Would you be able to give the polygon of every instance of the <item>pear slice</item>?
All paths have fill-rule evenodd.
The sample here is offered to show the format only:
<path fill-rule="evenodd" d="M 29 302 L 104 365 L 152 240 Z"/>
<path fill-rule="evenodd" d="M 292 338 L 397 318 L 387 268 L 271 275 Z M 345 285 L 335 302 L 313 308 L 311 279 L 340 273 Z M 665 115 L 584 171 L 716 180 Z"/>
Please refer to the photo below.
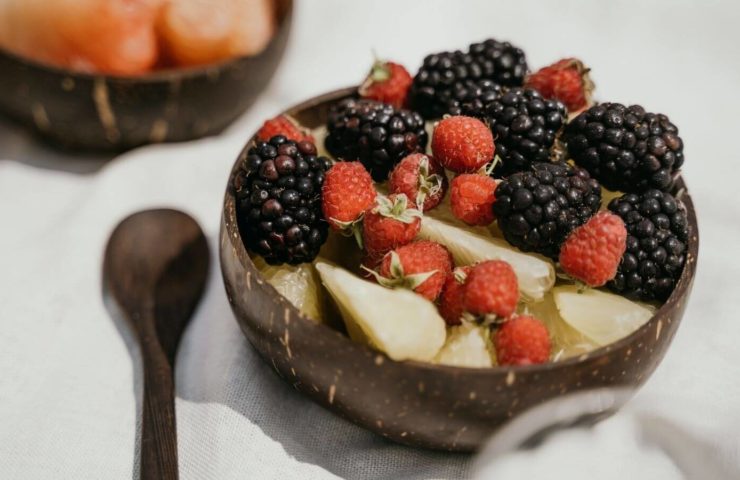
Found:
<path fill-rule="evenodd" d="M 489 328 L 464 322 L 460 325 L 451 327 L 448 332 L 447 341 L 434 359 L 434 363 L 456 366 L 477 368 L 490 367 L 494 365 L 494 360 L 492 355 L 493 349 L 491 344 Z"/>
<path fill-rule="evenodd" d="M 320 286 L 320 280 L 312 264 L 306 263 L 297 266 L 285 265 L 273 266 L 266 263 L 262 257 L 255 256 L 253 260 L 257 268 L 271 285 L 305 315 L 311 319 L 320 322 L 324 322 L 326 318 L 324 306 L 323 290 Z"/>
<path fill-rule="evenodd" d="M 562 319 L 573 328 L 600 346 L 607 345 L 627 336 L 639 328 L 653 316 L 652 308 L 629 300 L 621 296 L 594 289 L 579 290 L 577 286 L 570 285 L 556 287 L 553 291 L 553 298 Z"/>
<path fill-rule="evenodd" d="M 369 345 L 384 352 L 395 360 L 412 359 L 426 361 L 433 359 L 445 342 L 446 334 L 445 323 L 434 305 L 423 297 L 405 289 L 389 289 L 362 279 L 341 268 L 319 260 L 315 265 L 325 287 L 337 304 L 351 338 Z"/>
<path fill-rule="evenodd" d="M 425 215 L 422 221 L 419 237 L 429 240 L 433 240 L 446 246 L 452 254 L 457 265 L 469 265 L 485 260 L 499 259 L 508 262 L 516 273 L 520 290 L 526 301 L 540 301 L 553 286 L 556 278 L 553 263 L 541 256 L 523 253 L 516 250 L 505 241 L 500 239 L 480 235 L 462 228 L 456 227 Z"/>

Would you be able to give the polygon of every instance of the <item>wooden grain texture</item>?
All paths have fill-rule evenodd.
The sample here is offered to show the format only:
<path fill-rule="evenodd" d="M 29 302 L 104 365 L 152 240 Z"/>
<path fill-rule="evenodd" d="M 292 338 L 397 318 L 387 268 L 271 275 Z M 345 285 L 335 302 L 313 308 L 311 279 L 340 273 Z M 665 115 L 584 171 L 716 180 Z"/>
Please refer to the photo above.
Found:
<path fill-rule="evenodd" d="M 207 278 L 209 255 L 206 239 L 197 223 L 186 214 L 175 210 L 159 209 L 135 213 L 122 221 L 113 232 L 106 248 L 103 270 L 104 284 L 130 323 L 140 346 L 144 375 L 140 470 L 142 479 L 178 479 L 178 474 L 173 372 L 175 356 L 180 338 L 202 294 Z"/>

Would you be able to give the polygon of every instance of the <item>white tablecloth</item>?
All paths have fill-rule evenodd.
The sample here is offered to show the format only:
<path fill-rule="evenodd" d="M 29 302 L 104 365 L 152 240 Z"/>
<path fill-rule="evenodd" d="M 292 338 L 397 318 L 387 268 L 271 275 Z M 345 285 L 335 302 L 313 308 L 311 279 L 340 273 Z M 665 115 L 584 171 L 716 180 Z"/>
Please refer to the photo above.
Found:
<path fill-rule="evenodd" d="M 740 10 L 736 2 L 620 1 L 616 2 L 392 1 L 355 2 L 335 1 L 299 1 L 289 50 L 271 85 L 250 111 L 220 137 L 190 143 L 141 148 L 110 161 L 56 153 L 3 120 L 0 126 L 0 253 L 0 478 L 129 478 L 136 475 L 136 427 L 141 389 L 138 354 L 124 323 L 111 319 L 101 296 L 101 260 L 107 235 L 121 218 L 134 210 L 157 206 L 173 206 L 194 214 L 208 234 L 214 262 L 206 295 L 183 340 L 177 359 L 177 414 L 181 476 L 188 479 L 275 478 L 456 478 L 471 474 L 471 456 L 433 453 L 397 446 L 336 417 L 296 393 L 263 364 L 237 328 L 224 294 L 216 253 L 220 208 L 228 171 L 244 141 L 264 118 L 311 95 L 359 82 L 372 58 L 371 49 L 416 69 L 426 53 L 464 46 L 490 36 L 513 41 L 524 48 L 534 69 L 569 54 L 580 57 L 592 68 L 599 99 L 643 104 L 648 109 L 667 113 L 679 126 L 686 145 L 685 173 L 699 212 L 702 243 L 694 292 L 683 323 L 664 361 L 628 409 L 592 430 L 567 431 L 537 449 L 514 453 L 485 467 L 498 478 L 676 478 L 697 475 L 690 465 L 731 478 L 740 471 L 740 380 L 740 322 L 733 316 L 740 307 L 737 291 L 740 274 L 740 210 L 736 194 L 738 146 Z M 651 429 L 655 418 L 665 428 Z"/>

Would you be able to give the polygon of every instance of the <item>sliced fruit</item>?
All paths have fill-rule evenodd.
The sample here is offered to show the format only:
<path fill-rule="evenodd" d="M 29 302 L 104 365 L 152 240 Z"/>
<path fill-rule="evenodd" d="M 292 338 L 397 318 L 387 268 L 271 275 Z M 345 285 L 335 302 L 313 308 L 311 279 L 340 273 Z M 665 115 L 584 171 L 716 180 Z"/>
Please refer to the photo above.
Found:
<path fill-rule="evenodd" d="M 488 328 L 465 322 L 458 326 L 451 327 L 448 332 L 447 341 L 434 359 L 435 363 L 455 366 L 479 368 L 484 367 L 492 367 L 495 363 L 495 355 L 492 347 Z"/>
<path fill-rule="evenodd" d="M 598 345 L 603 346 L 616 341 L 634 332 L 651 318 L 654 312 L 647 306 L 629 300 L 621 296 L 594 289 L 579 290 L 575 285 L 556 287 L 553 291 L 553 297 L 560 315 L 566 323 Z"/>
<path fill-rule="evenodd" d="M 458 266 L 470 265 L 484 260 L 499 259 L 508 262 L 513 268 L 518 279 L 520 292 L 528 300 L 540 300 L 551 289 L 555 282 L 555 270 L 552 262 L 539 256 L 519 252 L 503 240 L 474 233 L 465 229 L 456 227 L 431 217 L 423 217 L 419 237 L 436 241 L 448 247 L 454 258 L 455 262 Z"/>
<path fill-rule="evenodd" d="M 345 322 L 348 332 L 353 340 L 365 343 L 384 352 L 395 360 L 412 359 L 426 361 L 433 359 L 445 342 L 446 336 L 445 323 L 433 303 L 410 291 L 401 289 L 392 290 L 362 279 L 341 268 L 320 260 L 315 266 L 325 287 L 335 301 Z"/>
<path fill-rule="evenodd" d="M 598 347 L 599 345 L 572 327 L 562 319 L 553 298 L 552 292 L 550 292 L 539 302 L 521 304 L 520 313 L 533 315 L 544 323 L 550 333 L 552 344 L 552 356 L 553 361 L 561 360 L 585 353 Z"/>
<path fill-rule="evenodd" d="M 283 296 L 291 302 L 294 306 L 311 319 L 323 323 L 326 317 L 324 306 L 323 291 L 320 287 L 320 279 L 312 263 L 306 263 L 296 266 L 287 265 L 273 266 L 267 264 L 262 257 L 256 256 L 253 259 L 255 265 L 269 283 Z"/>

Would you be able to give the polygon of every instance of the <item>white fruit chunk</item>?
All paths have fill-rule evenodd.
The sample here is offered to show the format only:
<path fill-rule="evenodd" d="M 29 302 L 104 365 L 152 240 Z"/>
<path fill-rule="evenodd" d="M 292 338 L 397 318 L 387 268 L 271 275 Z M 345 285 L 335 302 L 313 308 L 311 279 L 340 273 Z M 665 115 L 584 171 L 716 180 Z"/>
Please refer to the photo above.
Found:
<path fill-rule="evenodd" d="M 425 216 L 422 221 L 419 237 L 438 242 L 446 246 L 452 254 L 457 265 L 469 265 L 485 260 L 499 259 L 508 262 L 514 270 L 517 276 L 520 291 L 526 300 L 534 301 L 541 300 L 544 296 L 554 285 L 556 276 L 552 262 L 539 256 L 531 254 L 525 254 L 516 250 L 503 240 L 495 238 L 482 236 L 464 229 L 455 227 L 436 219 Z"/>
<path fill-rule="evenodd" d="M 554 361 L 561 360 L 586 353 L 600 346 L 583 334 L 572 327 L 562 319 L 553 298 L 552 291 L 546 295 L 542 301 L 534 303 L 521 304 L 521 308 L 519 313 L 529 314 L 542 321 L 546 326 L 552 341 L 552 358 Z"/>
<path fill-rule="evenodd" d="M 564 286 L 553 289 L 553 295 L 558 311 L 565 322 L 599 345 L 603 346 L 616 341 L 632 333 L 649 320 L 654 313 L 651 309 L 620 296 L 593 289 L 588 289 L 581 291 L 575 286 Z"/>
<path fill-rule="evenodd" d="M 257 268 L 271 285 L 305 315 L 316 321 L 321 322 L 325 321 L 325 312 L 323 306 L 323 291 L 320 287 L 320 280 L 312 264 L 306 263 L 296 266 L 287 265 L 273 266 L 267 264 L 262 257 L 255 256 L 253 260 Z"/>
<path fill-rule="evenodd" d="M 434 305 L 423 297 L 405 289 L 389 289 L 362 279 L 341 268 L 325 262 L 317 262 L 316 267 L 323 283 L 337 304 L 351 337 L 357 341 L 362 341 L 384 352 L 395 360 L 412 359 L 426 361 L 433 359 L 445 342 L 446 334 L 445 323 Z"/>
<path fill-rule="evenodd" d="M 433 362 L 447 365 L 478 368 L 483 367 L 491 367 L 494 363 L 491 353 L 493 349 L 491 345 L 490 336 L 488 328 L 483 326 L 474 325 L 464 322 L 462 325 L 451 327 L 448 334 L 447 340 L 442 348 L 435 358 Z"/>

